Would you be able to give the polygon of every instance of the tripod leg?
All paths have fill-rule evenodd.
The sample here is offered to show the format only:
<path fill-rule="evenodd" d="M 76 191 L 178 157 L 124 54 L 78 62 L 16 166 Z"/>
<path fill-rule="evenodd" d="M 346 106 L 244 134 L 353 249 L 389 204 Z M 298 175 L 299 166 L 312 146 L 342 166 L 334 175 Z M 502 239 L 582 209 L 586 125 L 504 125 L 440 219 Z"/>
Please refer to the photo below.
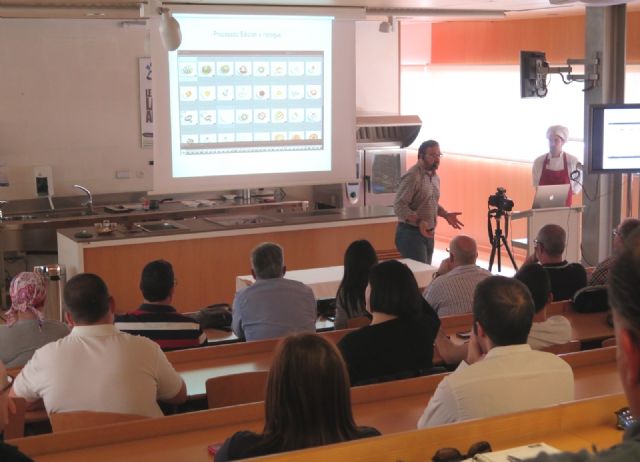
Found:
<path fill-rule="evenodd" d="M 501 235 L 500 229 L 496 230 L 497 250 L 497 262 L 498 272 L 501 272 L 501 239 L 505 238 Z"/>
<path fill-rule="evenodd" d="M 504 236 L 501 236 L 504 246 L 509 256 L 515 270 L 517 271 L 518 269 L 514 257 L 510 248 Z"/>
<path fill-rule="evenodd" d="M 488 270 L 491 271 L 493 266 L 494 258 L 496 253 L 497 245 L 497 240 L 494 236 L 491 242 L 492 246 L 490 257 Z"/>

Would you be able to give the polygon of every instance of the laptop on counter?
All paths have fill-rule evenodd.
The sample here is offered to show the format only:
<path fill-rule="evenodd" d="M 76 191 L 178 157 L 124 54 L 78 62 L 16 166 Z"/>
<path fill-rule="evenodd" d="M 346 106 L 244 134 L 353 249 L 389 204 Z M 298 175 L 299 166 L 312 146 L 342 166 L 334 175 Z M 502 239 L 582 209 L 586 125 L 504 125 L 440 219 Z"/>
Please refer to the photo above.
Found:
<path fill-rule="evenodd" d="M 540 209 L 561 207 L 565 207 L 567 196 L 569 192 L 570 184 L 562 184 L 560 185 L 543 185 L 537 187 L 533 202 L 532 209 Z"/>

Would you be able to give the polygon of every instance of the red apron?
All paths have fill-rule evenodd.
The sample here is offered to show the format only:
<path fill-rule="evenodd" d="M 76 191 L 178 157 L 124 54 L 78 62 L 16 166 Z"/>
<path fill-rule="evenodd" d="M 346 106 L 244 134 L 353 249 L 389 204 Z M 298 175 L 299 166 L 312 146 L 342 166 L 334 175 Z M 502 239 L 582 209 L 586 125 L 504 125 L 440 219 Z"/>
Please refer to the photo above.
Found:
<path fill-rule="evenodd" d="M 565 153 L 562 153 L 564 164 L 564 170 L 554 171 L 548 169 L 549 157 L 547 156 L 544 161 L 542 171 L 539 182 L 539 185 L 553 185 L 570 184 L 570 180 L 568 170 L 567 157 Z M 568 207 L 572 205 L 572 191 L 570 186 L 565 204 Z"/>

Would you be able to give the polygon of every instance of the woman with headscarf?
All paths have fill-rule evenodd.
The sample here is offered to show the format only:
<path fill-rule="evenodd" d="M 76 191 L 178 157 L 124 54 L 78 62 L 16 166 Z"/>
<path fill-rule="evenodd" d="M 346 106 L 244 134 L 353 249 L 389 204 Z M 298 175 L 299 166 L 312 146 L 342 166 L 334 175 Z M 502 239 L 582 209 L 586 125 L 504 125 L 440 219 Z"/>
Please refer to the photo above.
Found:
<path fill-rule="evenodd" d="M 44 277 L 39 274 L 31 272 L 23 272 L 15 276 L 10 285 L 11 306 L 5 314 L 8 324 L 0 326 L 0 359 L 8 368 L 23 366 L 31 357 L 35 351 L 42 346 L 65 336 L 69 333 L 69 328 L 61 322 L 52 320 L 45 320 L 42 310 L 46 299 L 47 289 L 47 282 Z"/>
<path fill-rule="evenodd" d="M 568 139 L 568 128 L 560 125 L 555 125 L 548 128 L 547 133 L 547 137 L 549 141 L 549 152 L 535 159 L 532 168 L 532 172 L 533 186 L 553 185 L 570 184 L 565 205 L 571 207 L 573 194 L 578 194 L 582 188 L 581 184 L 582 180 L 582 166 L 576 157 L 563 151 L 563 147 Z"/>

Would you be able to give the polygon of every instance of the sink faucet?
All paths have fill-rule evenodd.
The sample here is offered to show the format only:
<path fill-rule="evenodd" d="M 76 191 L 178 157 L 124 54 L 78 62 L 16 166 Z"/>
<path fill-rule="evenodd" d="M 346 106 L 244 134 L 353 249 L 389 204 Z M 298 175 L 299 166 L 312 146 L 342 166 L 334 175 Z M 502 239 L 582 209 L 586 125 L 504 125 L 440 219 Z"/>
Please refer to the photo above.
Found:
<path fill-rule="evenodd" d="M 1 222 L 4 218 L 2 207 L 8 203 L 8 201 L 0 200 L 0 220 Z"/>
<path fill-rule="evenodd" d="M 85 193 L 86 193 L 88 197 L 87 201 L 82 203 L 82 205 L 86 207 L 86 214 L 91 215 L 94 213 L 93 210 L 93 203 L 92 196 L 91 192 L 87 188 L 77 184 L 76 183 L 73 187 L 81 190 Z"/>

